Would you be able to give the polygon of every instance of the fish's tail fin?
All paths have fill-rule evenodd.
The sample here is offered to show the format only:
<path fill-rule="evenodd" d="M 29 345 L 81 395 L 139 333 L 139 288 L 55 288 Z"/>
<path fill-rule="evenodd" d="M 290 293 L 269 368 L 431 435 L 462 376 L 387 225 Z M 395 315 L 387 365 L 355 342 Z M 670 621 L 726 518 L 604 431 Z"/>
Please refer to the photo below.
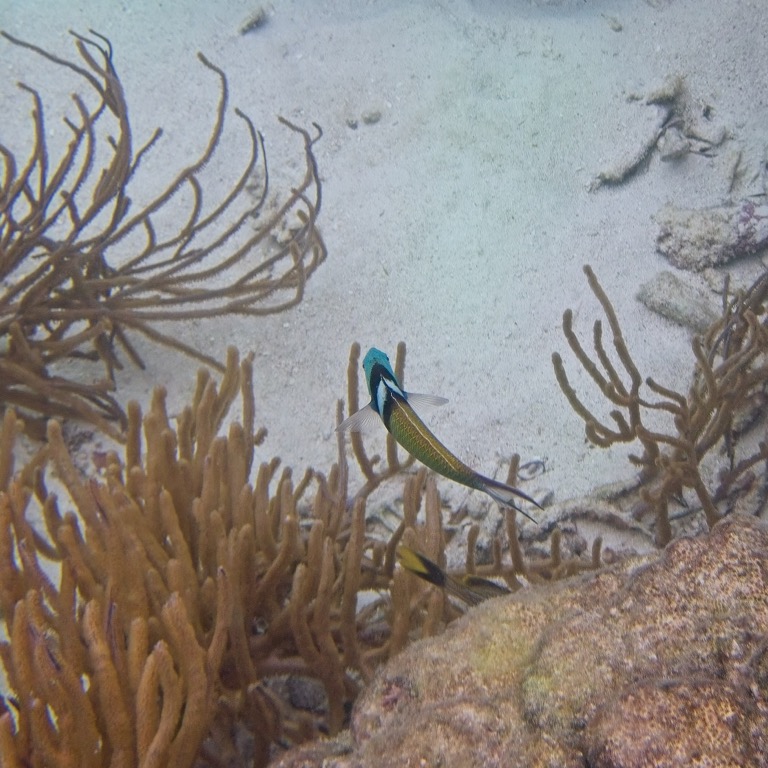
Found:
<path fill-rule="evenodd" d="M 542 506 L 534 499 L 522 491 L 510 485 L 485 477 L 480 476 L 478 488 L 487 494 L 501 505 L 510 507 L 514 509 L 538 524 L 536 520 L 516 503 L 517 498 L 522 499 L 529 502 L 541 510 Z"/>

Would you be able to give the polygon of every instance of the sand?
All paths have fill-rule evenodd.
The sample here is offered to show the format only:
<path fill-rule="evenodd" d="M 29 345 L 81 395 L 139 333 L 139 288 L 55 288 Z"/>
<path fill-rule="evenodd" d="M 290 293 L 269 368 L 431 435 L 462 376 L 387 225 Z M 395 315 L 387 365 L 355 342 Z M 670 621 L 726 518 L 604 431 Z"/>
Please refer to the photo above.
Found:
<path fill-rule="evenodd" d="M 345 395 L 347 358 L 352 341 L 393 353 L 398 340 L 408 343 L 406 388 L 447 396 L 450 404 L 426 415 L 437 436 L 473 467 L 493 475 L 511 453 L 544 460 L 547 471 L 524 488 L 560 501 L 587 493 L 597 485 L 632 476 L 623 451 L 595 449 L 585 442 L 583 424 L 569 407 L 554 378 L 550 354 L 560 351 L 586 401 L 605 416 L 607 408 L 571 356 L 561 330 L 562 310 L 572 307 L 578 332 L 587 340 L 600 311 L 581 270 L 591 264 L 616 308 L 639 369 L 667 386 L 685 391 L 691 369 L 690 332 L 650 312 L 634 299 L 640 285 L 670 265 L 656 252 L 654 216 L 666 203 L 693 208 L 721 204 L 731 196 L 761 192 L 768 114 L 768 5 L 762 0 L 664 0 L 595 2 L 510 0 L 358 1 L 277 0 L 267 6 L 267 23 L 243 36 L 238 29 L 260 5 L 239 0 L 224 3 L 79 0 L 0 0 L 0 28 L 64 56 L 75 56 L 68 28 L 85 34 L 92 27 L 110 38 L 132 116 L 135 143 L 140 145 L 157 125 L 165 129 L 146 183 L 159 185 L 204 146 L 218 97 L 217 81 L 195 58 L 199 50 L 228 74 L 231 103 L 246 111 L 264 133 L 278 183 L 297 169 L 300 147 L 275 118 L 280 115 L 308 128 L 316 121 L 325 133 L 315 148 L 324 190 L 320 223 L 329 257 L 313 278 L 299 308 L 265 319 L 218 318 L 174 328 L 181 339 L 221 354 L 229 343 L 254 353 L 259 420 L 270 430 L 261 455 L 279 455 L 288 466 L 327 469 L 335 456 L 335 401 Z M 692 153 L 665 163 L 654 153 L 646 167 L 622 184 L 588 191 L 595 176 L 636 153 L 653 129 L 658 108 L 636 99 L 675 77 L 684 77 L 687 102 L 696 119 L 731 136 L 707 156 Z M 66 87 L 57 68 L 0 40 L 0 141 L 19 148 L 28 136 L 28 102 L 14 89 L 17 79 L 63 97 Z M 168 386 L 172 409 L 189 398 L 198 364 L 140 341 L 148 370 L 127 369 L 118 380 L 120 398 L 146 401 L 154 383 Z M 730 170 L 739 151 L 745 174 L 732 190 Z M 746 281 L 756 264 L 732 267 Z M 680 273 L 697 286 L 702 278 Z M 471 504 L 487 503 L 474 493 Z"/>

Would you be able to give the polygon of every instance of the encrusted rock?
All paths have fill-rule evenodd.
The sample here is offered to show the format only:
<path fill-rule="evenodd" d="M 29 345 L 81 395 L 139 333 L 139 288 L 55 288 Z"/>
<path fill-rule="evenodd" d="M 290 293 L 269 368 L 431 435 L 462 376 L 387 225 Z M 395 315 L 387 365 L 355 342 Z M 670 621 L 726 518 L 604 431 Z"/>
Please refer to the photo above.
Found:
<path fill-rule="evenodd" d="M 768 246 L 768 205 L 747 198 L 736 205 L 723 206 L 697 210 L 681 209 L 668 204 L 654 217 L 660 229 L 657 239 L 657 249 L 674 265 L 680 268 L 696 271 L 728 263 L 738 258 L 754 255 Z"/>
<path fill-rule="evenodd" d="M 658 556 L 628 561 L 596 574 L 491 600 L 472 610 L 443 635 L 414 644 L 384 667 L 355 706 L 351 724 L 352 744 L 329 743 L 324 751 L 316 744 L 287 753 L 275 764 L 284 768 L 423 766 L 597 766 L 604 768 L 639 766 L 768 766 L 768 527 L 754 518 L 731 516 L 703 537 L 677 540 Z"/>
<path fill-rule="evenodd" d="M 754 702 L 750 692 L 742 687 L 734 688 L 712 680 L 697 680 L 693 678 L 640 683 L 628 689 L 601 709 L 590 724 L 588 764 L 593 768 L 639 768 L 650 765 L 709 766 L 755 766 L 753 750 L 747 749 L 739 732 L 744 723 L 743 713 L 751 710 Z"/>
<path fill-rule="evenodd" d="M 687 283 L 669 271 L 663 271 L 641 286 L 637 295 L 638 300 L 653 311 L 674 322 L 689 328 L 697 333 L 703 333 L 718 320 L 723 311 L 712 298 L 710 294 Z"/>

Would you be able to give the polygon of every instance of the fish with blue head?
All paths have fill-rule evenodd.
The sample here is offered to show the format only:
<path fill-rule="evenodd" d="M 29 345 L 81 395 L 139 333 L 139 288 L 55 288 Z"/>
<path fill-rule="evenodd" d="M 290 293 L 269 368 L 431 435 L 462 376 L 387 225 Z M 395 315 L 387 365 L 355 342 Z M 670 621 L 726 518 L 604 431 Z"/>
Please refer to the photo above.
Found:
<path fill-rule="evenodd" d="M 414 409 L 420 405 L 441 405 L 448 401 L 443 397 L 405 392 L 399 383 L 387 355 L 377 348 L 370 348 L 362 362 L 371 399 L 368 405 L 352 415 L 339 425 L 338 430 L 359 430 L 378 418 L 401 446 L 427 467 L 447 478 L 470 488 L 484 492 L 501 505 L 511 507 L 535 522 L 534 518 L 519 506 L 518 500 L 523 500 L 540 508 L 539 504 L 531 497 L 515 487 L 487 477 L 473 470 L 445 447 L 423 422 Z"/>

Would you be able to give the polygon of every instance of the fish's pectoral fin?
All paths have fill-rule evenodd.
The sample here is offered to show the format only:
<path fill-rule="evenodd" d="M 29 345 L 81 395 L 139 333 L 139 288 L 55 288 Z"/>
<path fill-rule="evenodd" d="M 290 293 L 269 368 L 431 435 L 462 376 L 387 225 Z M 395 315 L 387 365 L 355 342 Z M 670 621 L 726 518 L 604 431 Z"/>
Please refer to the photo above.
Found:
<path fill-rule="evenodd" d="M 406 401 L 413 407 L 422 408 L 438 407 L 447 403 L 449 399 L 438 396 L 427 394 L 406 392 Z"/>
<path fill-rule="evenodd" d="M 370 403 L 363 408 L 351 415 L 337 426 L 336 431 L 363 431 L 370 427 L 378 421 L 380 416 Z"/>

